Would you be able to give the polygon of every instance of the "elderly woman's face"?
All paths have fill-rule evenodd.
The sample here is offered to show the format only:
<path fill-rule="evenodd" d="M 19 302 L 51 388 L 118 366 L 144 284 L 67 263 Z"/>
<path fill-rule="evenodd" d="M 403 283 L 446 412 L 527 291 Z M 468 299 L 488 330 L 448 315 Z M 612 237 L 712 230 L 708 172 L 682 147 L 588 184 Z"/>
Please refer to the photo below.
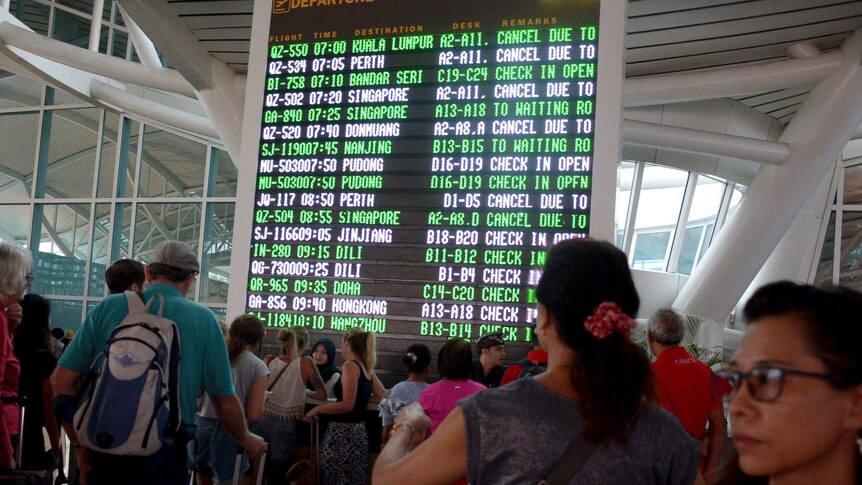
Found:
<path fill-rule="evenodd" d="M 859 425 L 859 411 L 860 403 L 856 402 L 854 415 L 854 392 L 835 389 L 827 379 L 784 372 L 782 379 L 775 378 L 780 372 L 772 370 L 799 371 L 816 375 L 827 375 L 828 371 L 823 362 L 813 354 L 806 341 L 803 322 L 793 315 L 764 317 L 749 327 L 731 364 L 731 369 L 745 373 L 756 369 L 761 377 L 751 379 L 751 385 L 744 380 L 729 405 L 735 445 L 738 451 L 740 467 L 750 475 L 775 477 L 786 476 L 817 476 L 818 467 L 830 466 L 829 459 L 855 445 L 854 441 Z M 861 400 L 857 389 L 855 401 Z"/>

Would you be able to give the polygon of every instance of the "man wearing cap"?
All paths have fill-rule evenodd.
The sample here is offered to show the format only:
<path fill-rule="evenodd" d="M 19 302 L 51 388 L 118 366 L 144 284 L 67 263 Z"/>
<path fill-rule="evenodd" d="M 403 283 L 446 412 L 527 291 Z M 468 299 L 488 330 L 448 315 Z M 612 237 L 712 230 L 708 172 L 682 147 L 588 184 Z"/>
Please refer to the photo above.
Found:
<path fill-rule="evenodd" d="M 476 343 L 477 351 L 479 358 L 475 360 L 471 369 L 470 379 L 479 382 L 488 387 L 499 387 L 506 368 L 501 364 L 506 355 L 505 350 L 505 343 L 502 337 L 502 333 L 491 333 L 480 338 Z"/>
<path fill-rule="evenodd" d="M 215 315 L 209 309 L 190 300 L 185 297 L 196 279 L 200 268 L 195 252 L 187 245 L 178 241 L 166 241 L 155 247 L 145 271 L 148 285 L 143 295 L 147 301 L 157 293 L 164 297 L 164 317 L 175 322 L 179 330 L 181 359 L 179 385 L 180 413 L 185 431 L 193 435 L 195 402 L 202 388 L 209 394 L 221 421 L 252 458 L 265 453 L 266 445 L 260 437 L 249 432 L 245 423 L 242 405 L 234 393 L 231 370 L 224 340 Z M 55 397 L 54 410 L 68 425 L 75 410 L 74 399 L 83 376 L 104 350 L 111 332 L 130 312 L 125 294 L 114 294 L 107 297 L 88 315 L 77 335 L 62 356 L 51 380 Z M 127 484 L 153 484 L 176 485 L 188 483 L 185 442 L 178 438 L 176 445 L 165 445 L 152 456 L 144 457 L 107 455 L 79 447 L 72 425 L 67 428 L 82 473 L 90 485 L 122 483 Z"/>

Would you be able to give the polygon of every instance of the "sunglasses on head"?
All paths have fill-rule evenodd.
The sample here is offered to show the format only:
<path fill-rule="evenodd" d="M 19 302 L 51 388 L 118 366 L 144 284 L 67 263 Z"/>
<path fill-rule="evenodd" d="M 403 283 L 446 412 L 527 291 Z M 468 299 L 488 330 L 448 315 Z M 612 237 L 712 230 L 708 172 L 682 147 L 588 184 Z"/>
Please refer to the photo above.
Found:
<path fill-rule="evenodd" d="M 818 379 L 834 383 L 838 380 L 833 376 L 825 374 L 773 366 L 757 366 L 746 372 L 730 369 L 722 369 L 712 374 L 712 390 L 714 399 L 728 403 L 734 399 L 744 383 L 749 394 L 755 401 L 764 402 L 772 402 L 779 398 L 783 390 L 785 379 L 788 375 Z"/>

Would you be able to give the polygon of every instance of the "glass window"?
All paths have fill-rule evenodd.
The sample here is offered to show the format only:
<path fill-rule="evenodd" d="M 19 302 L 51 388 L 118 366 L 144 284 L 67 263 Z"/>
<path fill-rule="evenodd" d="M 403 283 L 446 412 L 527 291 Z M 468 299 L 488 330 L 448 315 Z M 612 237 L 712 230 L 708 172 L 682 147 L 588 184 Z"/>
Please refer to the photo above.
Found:
<path fill-rule="evenodd" d="M 668 247 L 670 240 L 670 231 L 662 231 L 664 232 L 640 233 L 636 233 L 634 243 L 633 260 L 632 267 L 642 269 L 658 271 L 663 271 L 665 268 Z"/>
<path fill-rule="evenodd" d="M 118 192 L 118 197 L 128 197 L 130 198 L 134 196 L 134 186 L 137 168 L 139 134 L 140 122 L 123 117 L 121 139 L 119 145 L 121 148 L 126 147 L 128 148 L 120 153 L 120 165 L 126 184 L 120 185 L 122 192 Z"/>
<path fill-rule="evenodd" d="M 127 203 L 117 203 L 115 210 L 115 215 L 114 228 L 112 234 L 111 256 L 110 260 L 114 261 L 118 259 L 129 257 L 131 222 L 131 204 Z"/>
<path fill-rule="evenodd" d="M 4 136 L 0 153 L 0 200 L 5 201 L 29 200 L 32 186 L 32 179 L 37 149 L 37 135 L 39 131 L 39 113 L 25 113 L 23 114 L 0 114 L 0 130 L 5 134 L 14 134 L 14 136 Z"/>
<path fill-rule="evenodd" d="M 211 307 L 208 307 L 216 316 L 219 319 L 226 322 L 227 320 L 227 309 L 223 307 L 215 307 L 209 306 Z"/>
<path fill-rule="evenodd" d="M 826 285 L 831 285 L 833 282 L 833 271 L 836 213 L 835 211 L 831 211 L 828 225 L 826 230 L 814 281 L 814 284 L 819 286 Z"/>
<path fill-rule="evenodd" d="M 862 279 L 859 278 L 859 274 L 862 274 L 862 211 L 843 211 L 842 216 L 841 264 L 840 268 L 839 285 L 848 287 L 857 291 L 862 291 Z"/>
<path fill-rule="evenodd" d="M 89 43 L 90 20 L 81 16 L 59 9 L 55 9 L 53 28 L 53 38 L 66 43 L 80 47 L 87 48 Z"/>
<path fill-rule="evenodd" d="M 202 269 L 200 278 L 201 288 L 201 301 L 216 303 L 226 303 L 228 286 L 230 278 L 230 265 L 233 232 L 233 224 L 235 207 L 235 203 L 209 203 L 207 207 L 207 225 L 204 237 L 204 248 L 202 258 Z"/>
<path fill-rule="evenodd" d="M 862 204 L 862 163 L 848 167 L 844 169 L 844 185 L 843 200 L 844 204 Z"/>
<path fill-rule="evenodd" d="M 127 33 L 115 28 L 113 30 L 113 39 L 111 51 L 111 55 L 119 58 L 126 59 L 127 55 L 129 41 Z"/>
<path fill-rule="evenodd" d="M 711 229 L 715 223 L 726 187 L 725 183 L 705 175 L 700 175 L 697 180 L 688 219 L 687 229 L 683 235 L 680 257 L 677 268 L 677 273 L 689 275 L 698 262 L 704 251 L 697 251 L 701 244 L 701 237 L 707 228 L 706 234 L 711 237 L 712 233 Z"/>
<path fill-rule="evenodd" d="M 83 296 L 86 262 L 89 255 L 87 243 L 90 237 L 90 204 L 40 204 L 35 207 L 35 219 L 41 222 L 40 240 L 38 242 L 38 255 L 33 273 L 33 292 L 45 295 L 64 295 Z"/>
<path fill-rule="evenodd" d="M 102 54 L 107 54 L 108 50 L 108 43 L 110 35 L 112 32 L 112 28 L 104 24 L 100 30 L 99 37 L 99 48 L 98 52 Z"/>
<path fill-rule="evenodd" d="M 698 258 L 698 261 L 702 260 L 708 247 L 710 246 L 714 235 L 715 224 L 712 223 L 707 225 L 700 251 Z"/>
<path fill-rule="evenodd" d="M 640 261 L 640 265 L 650 264 L 648 269 L 664 270 L 666 263 L 666 256 L 662 256 L 661 262 L 653 259 L 660 254 L 666 254 L 668 247 L 663 248 L 656 247 L 662 240 L 667 247 L 672 239 L 680 213 L 681 206 L 688 177 L 688 172 L 649 164 L 645 166 L 635 225 L 636 239 L 635 243 L 636 253 L 638 244 L 645 244 L 642 248 L 642 257 L 634 256 L 633 267 L 647 267 L 636 265 L 635 260 Z M 639 242 L 641 235 L 647 236 L 645 241 Z"/>
<path fill-rule="evenodd" d="M 150 253 L 155 246 L 166 240 L 178 240 L 186 243 L 196 250 L 198 249 L 201 226 L 201 205 L 194 203 L 174 203 L 170 204 L 158 203 L 137 204 L 133 257 L 145 263 L 149 261 Z M 187 296 L 192 299 L 196 292 L 196 281 Z"/>
<path fill-rule="evenodd" d="M 57 0 L 57 4 L 68 6 L 89 14 L 93 13 L 93 4 L 92 0 Z"/>
<path fill-rule="evenodd" d="M 701 236 L 704 231 L 704 225 L 698 225 L 693 227 L 689 227 L 685 230 L 677 268 L 677 273 L 690 275 L 695 263 L 695 257 L 699 254 L 697 250 L 701 242 Z"/>
<path fill-rule="evenodd" d="M 615 206 L 615 221 L 616 245 L 622 248 L 624 234 L 634 179 L 636 164 L 633 162 L 623 161 L 618 165 L 617 176 L 617 188 Z"/>
<path fill-rule="evenodd" d="M 16 13 L 16 17 L 35 32 L 45 36 L 48 36 L 48 29 L 50 10 L 49 6 L 40 4 L 33 1 L 20 1 Z"/>
<path fill-rule="evenodd" d="M 43 83 L 29 79 L 23 76 L 15 75 L 0 69 L 0 108 L 34 107 L 41 105 L 41 100 Z"/>
<path fill-rule="evenodd" d="M 140 178 L 139 197 L 202 197 L 203 179 L 207 147 L 202 144 L 150 126 L 145 127 Z"/>
<path fill-rule="evenodd" d="M 84 318 L 83 312 L 83 301 L 77 300 L 57 300 L 51 299 L 51 317 L 52 327 L 57 327 L 77 333 Z"/>
<path fill-rule="evenodd" d="M 214 197 L 235 197 L 236 193 L 238 172 L 235 164 L 228 152 L 214 147 L 212 150 L 211 162 L 210 185 L 209 196 Z"/>
<path fill-rule="evenodd" d="M 113 0 L 104 0 L 102 18 L 105 21 L 110 22 L 111 18 L 111 14 L 113 5 Z"/>
<path fill-rule="evenodd" d="M 742 200 L 744 194 L 742 190 L 737 186 L 735 186 L 732 194 L 730 202 L 726 219 L 729 220 L 735 213 L 739 206 Z"/>
<path fill-rule="evenodd" d="M 103 296 L 105 291 L 105 281 L 104 272 L 111 262 L 109 258 L 111 219 L 111 204 L 105 203 L 95 204 L 95 215 L 91 240 L 90 257 L 90 278 L 88 288 L 88 296 Z"/>
<path fill-rule="evenodd" d="M 67 105 L 72 104 L 85 105 L 89 105 L 91 104 L 81 99 L 74 95 L 59 89 L 55 89 L 52 105 Z M 101 112 L 103 110 L 93 110 L 97 113 Z"/>
<path fill-rule="evenodd" d="M 31 215 L 31 208 L 29 204 L 22 204 L 20 205 L 0 205 L 0 221 L 3 221 L 0 225 L 0 242 L 7 242 L 17 244 L 23 247 L 28 247 L 27 243 L 29 238 Z"/>
<path fill-rule="evenodd" d="M 119 115 L 109 112 L 105 112 L 103 134 L 101 145 L 101 152 L 99 162 L 99 171 L 97 193 L 97 198 L 105 198 L 113 196 L 117 150 L 117 142 L 119 122 Z"/>
<path fill-rule="evenodd" d="M 98 121 L 101 110 L 94 108 L 70 110 L 54 110 L 50 126 L 47 168 L 47 195 L 54 198 L 92 198 L 94 173 L 97 147 Z"/>
<path fill-rule="evenodd" d="M 125 26 L 124 20 L 120 10 L 119 8 L 115 9 L 114 23 L 117 25 L 121 26 Z"/>

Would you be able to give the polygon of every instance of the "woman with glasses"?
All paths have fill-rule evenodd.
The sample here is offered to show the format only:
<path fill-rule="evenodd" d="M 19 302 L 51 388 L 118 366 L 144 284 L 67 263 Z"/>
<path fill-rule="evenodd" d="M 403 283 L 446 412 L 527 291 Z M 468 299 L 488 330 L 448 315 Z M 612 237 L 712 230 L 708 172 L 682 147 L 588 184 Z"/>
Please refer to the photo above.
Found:
<path fill-rule="evenodd" d="M 544 270 L 535 292 L 539 304 L 536 332 L 548 355 L 548 370 L 531 379 L 521 379 L 500 388 L 483 390 L 460 401 L 454 411 L 445 418 L 432 436 L 408 454 L 412 442 L 421 440 L 431 422 L 415 404 L 407 407 L 397 416 L 392 435 L 374 465 L 374 484 L 446 484 L 466 477 L 471 484 L 518 484 L 547 482 L 571 484 L 691 484 L 696 478 L 700 446 L 671 414 L 657 406 L 657 393 L 646 352 L 628 338 L 640 304 L 625 254 L 609 243 L 588 239 L 575 239 L 558 243 L 549 250 Z M 556 468 L 560 480 L 552 479 Z M 571 465 L 581 459 L 580 468 Z"/>
<path fill-rule="evenodd" d="M 749 326 L 729 367 L 714 374 L 713 391 L 728 404 L 738 461 L 731 464 L 715 482 L 722 484 L 759 483 L 845 485 L 862 484 L 862 469 L 860 465 L 862 418 L 862 351 L 859 346 L 862 341 L 862 295 L 847 289 L 821 289 L 789 282 L 778 282 L 760 288 L 745 305 L 743 315 Z"/>
<path fill-rule="evenodd" d="M 20 303 L 28 286 L 32 261 L 28 253 L 20 247 L 7 243 L 0 243 L 0 469 L 15 468 L 16 463 L 13 457 L 12 437 L 18 434 L 18 408 L 17 401 L 20 364 L 13 352 L 11 336 L 20 319 Z M 9 307 L 15 307 L 17 312 L 14 322 Z"/>

